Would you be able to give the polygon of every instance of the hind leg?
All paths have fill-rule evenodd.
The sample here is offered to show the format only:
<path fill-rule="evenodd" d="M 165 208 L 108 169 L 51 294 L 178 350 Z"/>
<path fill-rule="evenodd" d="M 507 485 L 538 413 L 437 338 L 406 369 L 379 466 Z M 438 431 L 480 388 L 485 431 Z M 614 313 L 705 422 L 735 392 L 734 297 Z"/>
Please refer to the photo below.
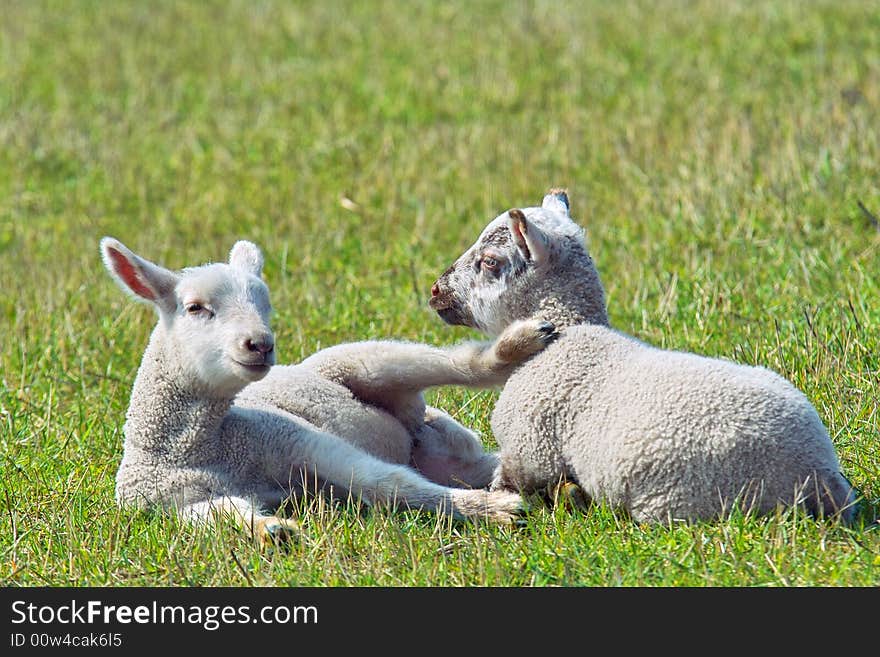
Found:
<path fill-rule="evenodd" d="M 261 431 L 255 424 L 252 441 L 264 444 L 263 450 L 272 454 L 265 476 L 274 481 L 288 481 L 302 469 L 325 484 L 348 491 L 353 499 L 361 500 L 367 504 L 402 508 L 430 510 L 443 515 L 462 518 L 483 518 L 496 522 L 513 523 L 522 511 L 522 501 L 519 495 L 502 492 L 445 487 L 429 480 L 409 466 L 393 464 L 380 460 L 357 448 L 337 436 L 300 425 L 268 425 Z"/>
<path fill-rule="evenodd" d="M 426 477 L 434 482 L 449 486 L 475 488 L 483 488 L 487 487 L 498 464 L 498 457 L 494 454 L 485 452 L 482 444 L 477 434 L 454 420 L 451 416 L 440 410 L 432 407 L 426 407 L 423 425 L 415 432 L 412 455 L 412 465 Z"/>
<path fill-rule="evenodd" d="M 855 490 L 847 478 L 838 472 L 824 472 L 810 478 L 805 491 L 805 506 L 813 517 L 838 518 L 845 524 L 849 524 L 853 521 L 858 510 Z"/>

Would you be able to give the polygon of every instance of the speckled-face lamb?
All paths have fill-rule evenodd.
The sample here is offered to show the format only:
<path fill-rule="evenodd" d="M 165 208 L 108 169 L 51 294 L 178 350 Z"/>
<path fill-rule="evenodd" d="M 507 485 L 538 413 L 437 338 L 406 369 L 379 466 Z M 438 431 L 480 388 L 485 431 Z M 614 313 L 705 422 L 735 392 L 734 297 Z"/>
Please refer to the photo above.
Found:
<path fill-rule="evenodd" d="M 153 304 L 159 316 L 135 379 L 124 427 L 124 454 L 117 476 L 116 496 L 120 504 L 161 507 L 198 521 L 213 521 L 218 514 L 230 516 L 265 542 L 296 533 L 294 522 L 272 515 L 286 499 L 307 487 L 334 488 L 338 496 L 347 493 L 366 502 L 426 509 L 461 517 L 482 517 L 501 522 L 512 521 L 521 509 L 521 497 L 506 491 L 484 491 L 498 462 L 496 456 L 484 453 L 477 437 L 439 409 L 426 408 L 421 391 L 428 386 L 448 384 L 500 386 L 516 365 L 544 347 L 553 336 L 552 327 L 545 322 L 519 322 L 494 343 L 467 343 L 448 348 L 390 341 L 351 343 L 321 351 L 297 366 L 275 365 L 275 342 L 269 323 L 269 290 L 261 278 L 263 255 L 252 242 L 236 242 L 226 263 L 215 263 L 174 272 L 138 256 L 112 237 L 101 240 L 102 259 L 113 278 L 131 297 Z"/>
<path fill-rule="evenodd" d="M 584 243 L 582 230 L 570 217 L 567 193 L 552 189 L 539 207 L 509 210 L 489 223 L 476 242 L 434 283 L 430 304 L 445 321 L 497 335 L 513 322 L 527 319 L 551 321 L 560 329 L 560 338 L 514 373 L 505 385 L 492 415 L 492 428 L 500 447 L 501 461 L 491 487 L 529 492 L 566 480 L 576 482 L 590 498 L 627 510 L 636 521 L 704 520 L 722 517 L 736 501 L 743 509 L 763 513 L 782 505 L 803 504 L 813 515 L 838 516 L 849 522 L 855 513 L 855 493 L 843 474 L 828 432 L 811 403 L 791 383 L 770 370 L 692 354 L 658 349 L 609 327 L 602 285 Z"/>

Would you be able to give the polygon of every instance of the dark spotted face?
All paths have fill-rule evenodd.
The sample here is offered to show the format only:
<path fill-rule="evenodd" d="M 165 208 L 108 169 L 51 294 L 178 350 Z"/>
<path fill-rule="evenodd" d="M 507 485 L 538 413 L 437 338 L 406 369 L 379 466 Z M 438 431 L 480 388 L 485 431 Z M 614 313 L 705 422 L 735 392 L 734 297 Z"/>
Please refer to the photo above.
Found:
<path fill-rule="evenodd" d="M 446 323 L 467 326 L 492 335 L 499 335 L 508 324 L 516 318 L 511 316 L 511 298 L 515 293 L 518 280 L 524 276 L 529 264 L 521 251 L 516 247 L 506 213 L 491 222 L 474 245 L 438 278 L 432 287 L 429 304 Z"/>
<path fill-rule="evenodd" d="M 455 264 L 447 269 L 433 285 L 431 289 L 431 297 L 429 301 L 429 306 L 436 311 L 441 318 L 448 324 L 466 326 L 476 328 L 473 323 L 473 317 L 461 301 L 454 293 L 452 280 L 455 274 Z"/>
<path fill-rule="evenodd" d="M 484 230 L 477 241 L 448 268 L 432 286 L 430 305 L 446 323 L 471 327 L 493 336 L 499 336 L 512 321 L 539 316 L 557 323 L 608 323 L 603 289 L 594 265 L 585 247 L 583 229 L 570 218 L 568 194 L 562 189 L 552 189 L 544 198 L 540 207 L 514 208 L 494 219 Z"/>

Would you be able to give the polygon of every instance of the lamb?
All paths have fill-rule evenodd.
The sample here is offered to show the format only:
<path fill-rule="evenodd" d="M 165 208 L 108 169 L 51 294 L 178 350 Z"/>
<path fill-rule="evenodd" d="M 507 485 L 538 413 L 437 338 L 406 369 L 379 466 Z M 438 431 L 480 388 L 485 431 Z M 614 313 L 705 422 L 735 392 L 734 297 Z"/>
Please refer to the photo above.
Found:
<path fill-rule="evenodd" d="M 856 513 L 856 493 L 843 474 L 828 432 L 808 399 L 786 379 L 767 369 L 687 353 L 658 349 L 610 327 L 603 287 L 583 239 L 583 230 L 570 218 L 568 193 L 554 188 L 544 198 L 540 207 L 514 208 L 492 220 L 479 237 L 432 286 L 430 305 L 447 323 L 471 327 L 495 336 L 513 323 L 528 318 L 553 322 L 561 332 L 560 338 L 515 372 L 504 387 L 492 413 L 491 426 L 500 447 L 500 462 L 489 489 L 534 492 L 567 481 L 579 485 L 588 499 L 627 511 L 636 522 L 700 521 L 724 517 L 737 503 L 743 511 L 764 514 L 779 506 L 803 505 L 811 515 L 851 521 Z"/>
<path fill-rule="evenodd" d="M 213 263 L 174 272 L 140 257 L 117 240 L 106 236 L 100 244 L 104 265 L 121 288 L 139 301 L 151 303 L 159 314 L 134 382 L 124 428 L 124 454 L 116 477 L 116 498 L 120 505 L 164 509 L 196 522 L 211 523 L 221 516 L 229 516 L 266 545 L 297 536 L 296 522 L 274 514 L 284 501 L 310 488 L 335 490 L 373 504 L 427 509 L 457 517 L 484 517 L 492 521 L 511 522 L 523 511 L 521 496 L 508 491 L 485 491 L 498 460 L 484 453 L 476 436 L 437 409 L 426 408 L 420 391 L 427 386 L 454 383 L 479 386 L 501 385 L 516 365 L 553 339 L 553 327 L 543 322 L 520 322 L 494 343 L 470 343 L 443 349 L 401 342 L 364 342 L 327 349 L 297 366 L 275 366 L 275 341 L 268 319 L 271 310 L 267 285 L 262 281 L 263 255 L 257 246 L 247 241 L 236 241 L 226 263 Z M 464 479 L 478 488 L 445 486 L 430 480 L 414 469 L 412 461 L 419 461 L 439 480 Z"/>

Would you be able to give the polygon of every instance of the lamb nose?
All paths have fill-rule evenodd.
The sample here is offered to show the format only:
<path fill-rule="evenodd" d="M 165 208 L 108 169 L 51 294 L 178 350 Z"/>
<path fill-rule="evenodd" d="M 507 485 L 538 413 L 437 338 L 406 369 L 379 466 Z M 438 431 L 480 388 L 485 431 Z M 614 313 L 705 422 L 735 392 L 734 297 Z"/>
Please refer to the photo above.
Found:
<path fill-rule="evenodd" d="M 440 290 L 439 285 L 436 283 L 432 285 L 431 292 L 431 296 L 434 297 L 438 296 L 440 294 Z"/>
<path fill-rule="evenodd" d="M 256 339 L 258 340 L 247 339 L 245 343 L 246 348 L 250 351 L 258 352 L 264 355 L 271 352 L 274 348 L 274 341 L 267 339 Z"/>

